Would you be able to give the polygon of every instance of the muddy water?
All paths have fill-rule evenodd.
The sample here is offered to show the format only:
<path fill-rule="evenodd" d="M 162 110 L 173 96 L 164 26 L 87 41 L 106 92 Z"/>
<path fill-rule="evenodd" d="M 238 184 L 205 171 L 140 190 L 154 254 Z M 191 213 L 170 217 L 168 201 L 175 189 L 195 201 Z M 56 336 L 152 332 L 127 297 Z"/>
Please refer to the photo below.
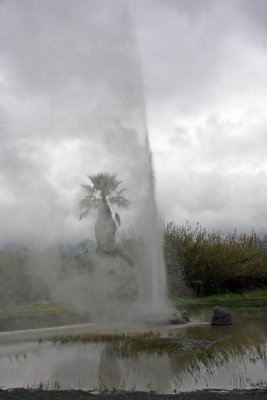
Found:
<path fill-rule="evenodd" d="M 0 348 L 0 387 L 22 387 L 69 388 L 89 390 L 114 389 L 151 391 L 169 393 L 207 388 L 218 388 L 225 389 L 257 387 L 267 385 L 267 316 L 266 310 L 249 310 L 232 313 L 234 323 L 232 327 L 212 327 L 208 325 L 193 326 L 181 329 L 165 329 L 160 332 L 162 336 L 177 340 L 177 348 L 173 351 L 159 353 L 157 349 L 149 350 L 144 347 L 134 352 L 130 345 L 126 348 L 113 342 L 101 343 L 71 343 L 65 344 L 53 343 L 48 340 L 42 342 L 34 341 L 10 343 L 1 343 Z M 207 320 L 210 313 L 203 312 L 198 319 Z"/>

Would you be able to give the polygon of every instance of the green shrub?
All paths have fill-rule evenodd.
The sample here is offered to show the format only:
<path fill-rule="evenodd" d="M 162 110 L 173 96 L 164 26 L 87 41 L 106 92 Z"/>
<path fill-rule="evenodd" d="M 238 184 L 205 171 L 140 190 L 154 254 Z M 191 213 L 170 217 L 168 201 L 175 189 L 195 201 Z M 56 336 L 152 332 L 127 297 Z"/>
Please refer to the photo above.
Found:
<path fill-rule="evenodd" d="M 231 234 L 224 234 L 218 231 L 208 232 L 198 224 L 194 230 L 188 223 L 184 226 L 178 227 L 173 223 L 169 223 L 164 228 L 164 250 L 167 272 L 169 290 L 170 296 L 177 296 L 178 287 L 176 281 L 180 279 L 188 286 L 192 288 L 197 295 L 205 295 L 222 293 L 228 291 L 236 292 L 255 287 L 263 286 L 267 284 L 267 250 L 259 245 L 255 233 L 247 234 L 238 234 L 236 231 Z"/>
<path fill-rule="evenodd" d="M 29 302 L 33 302 L 45 297 L 47 293 L 42 283 L 32 277 L 29 270 L 28 271 L 27 257 L 26 253 L 10 253 L 0 252 L 0 304 L 13 304 Z"/>

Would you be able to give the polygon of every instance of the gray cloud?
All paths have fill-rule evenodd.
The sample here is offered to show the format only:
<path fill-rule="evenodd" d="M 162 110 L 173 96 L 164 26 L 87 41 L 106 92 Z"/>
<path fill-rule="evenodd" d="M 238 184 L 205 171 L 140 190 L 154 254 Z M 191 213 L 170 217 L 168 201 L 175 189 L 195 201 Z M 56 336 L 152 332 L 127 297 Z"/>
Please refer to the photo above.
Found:
<path fill-rule="evenodd" d="M 266 232 L 265 215 L 267 171 L 266 157 L 267 101 L 265 88 L 267 83 L 266 54 L 266 23 L 265 25 L 266 4 L 264 0 L 254 1 L 250 0 L 204 1 L 153 1 L 154 6 L 150 13 L 151 1 L 139 2 L 134 11 L 139 24 L 138 36 L 142 52 L 148 107 L 149 124 L 158 182 L 158 193 L 161 211 L 164 218 L 182 223 L 187 219 L 200 222 L 205 226 L 218 228 L 250 230 L 252 226 Z"/>
<path fill-rule="evenodd" d="M 176 127 L 173 131 L 173 133 L 171 137 L 169 139 L 170 144 L 177 146 L 189 145 L 191 141 L 190 139 L 190 135 L 187 128 L 182 127 Z"/>
<path fill-rule="evenodd" d="M 71 236 L 80 229 L 80 236 L 85 234 L 86 225 L 78 222 L 78 202 L 82 195 L 80 186 L 87 174 L 105 170 L 119 174 L 129 188 L 132 198 L 136 196 L 136 183 L 142 177 L 136 167 L 139 159 L 142 164 L 145 127 L 144 123 L 142 83 L 130 25 L 121 2 L 115 1 L 53 1 L 41 2 L 29 0 L 22 3 L 15 0 L 0 3 L 0 71 L 2 90 L 0 101 L 1 111 L 1 132 L 0 177 L 2 184 L 2 224 L 1 240 L 6 239 L 10 236 L 30 235 L 44 240 L 67 235 Z"/>
<path fill-rule="evenodd" d="M 265 90 L 267 81 L 265 0 L 204 0 L 200 1 L 174 0 L 111 1 L 104 0 L 54 1 L 8 0 L 0 2 L 0 172 L 1 192 L 0 203 L 1 239 L 32 234 L 42 237 L 52 232 L 54 236 L 83 237 L 93 232 L 90 222 L 79 223 L 77 205 L 81 196 L 80 183 L 86 180 L 86 174 L 106 170 L 117 173 L 129 188 L 129 196 L 137 205 L 140 198 L 139 181 L 144 181 L 140 145 L 143 140 L 145 124 L 142 82 L 143 76 L 147 109 L 148 124 L 156 169 L 158 198 L 163 218 L 181 223 L 187 219 L 197 220 L 210 227 L 250 229 L 252 225 L 264 231 L 267 166 L 265 159 L 266 149 L 267 100 Z M 136 218 L 132 209 L 125 216 L 125 221 Z M 133 24 L 124 8 L 127 3 L 131 11 Z"/>

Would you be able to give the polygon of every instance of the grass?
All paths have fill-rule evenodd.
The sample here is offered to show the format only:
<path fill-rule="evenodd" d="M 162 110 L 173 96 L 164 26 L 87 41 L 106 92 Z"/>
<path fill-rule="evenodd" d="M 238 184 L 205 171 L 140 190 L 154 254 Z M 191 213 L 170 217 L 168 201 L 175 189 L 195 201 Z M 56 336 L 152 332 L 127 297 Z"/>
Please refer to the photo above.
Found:
<path fill-rule="evenodd" d="M 235 231 L 234 233 L 224 234 L 218 231 L 208 232 L 198 224 L 194 229 L 187 222 L 186 226 L 180 226 L 170 223 L 165 226 L 164 231 L 164 252 L 167 269 L 167 274 L 170 297 L 176 297 L 181 289 L 181 281 L 183 281 L 186 287 L 190 287 L 197 296 L 202 296 L 232 292 L 240 292 L 261 287 L 267 287 L 267 249 L 263 246 L 261 246 L 255 233 L 247 234 L 239 234 Z"/>
<path fill-rule="evenodd" d="M 173 300 L 174 307 L 180 308 L 182 307 L 188 309 L 203 307 L 213 307 L 219 305 L 223 307 L 232 308 L 242 308 L 267 307 L 267 289 L 256 289 L 256 290 L 245 292 L 240 294 L 238 293 L 229 293 L 218 295 L 214 295 L 197 298 L 187 298 L 189 299 L 178 298 Z"/>
<path fill-rule="evenodd" d="M 24 318 L 37 316 L 56 315 L 68 314 L 73 313 L 72 308 L 68 306 L 59 304 L 32 304 L 34 305 L 28 304 L 22 305 L 2 305 L 0 308 L 0 318 L 7 318 L 26 317 Z"/>
<path fill-rule="evenodd" d="M 144 353 L 156 353 L 158 354 L 174 352 L 178 349 L 179 343 L 177 338 L 167 338 L 161 337 L 159 333 L 150 331 L 151 332 L 122 334 L 108 334 L 90 333 L 79 335 L 65 335 L 58 337 L 58 336 L 48 339 L 55 343 L 65 344 L 80 343 L 104 343 L 108 346 L 106 350 L 110 355 L 114 354 L 118 354 L 122 356 L 137 356 Z"/>

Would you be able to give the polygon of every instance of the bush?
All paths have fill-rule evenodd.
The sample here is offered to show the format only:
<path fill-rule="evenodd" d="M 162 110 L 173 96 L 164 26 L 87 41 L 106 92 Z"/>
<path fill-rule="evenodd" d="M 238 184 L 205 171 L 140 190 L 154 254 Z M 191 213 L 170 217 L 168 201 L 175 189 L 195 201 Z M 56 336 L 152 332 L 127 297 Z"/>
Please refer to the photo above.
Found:
<path fill-rule="evenodd" d="M 208 232 L 198 224 L 194 230 L 188 223 L 184 226 L 178 227 L 173 223 L 169 223 L 164 228 L 164 252 L 167 269 L 167 278 L 170 297 L 179 295 L 179 285 L 177 282 L 180 280 L 184 281 L 186 285 L 193 289 L 196 295 L 206 295 L 223 293 L 228 291 L 237 292 L 255 287 L 262 287 L 267 285 L 267 250 L 263 247 L 259 246 L 255 233 L 247 234 L 238 234 L 236 231 L 231 234 L 224 234 L 218 231 Z"/>
<path fill-rule="evenodd" d="M 11 253 L 0 252 L 0 304 L 18 304 L 28 302 L 33 302 L 44 298 L 48 295 L 42 283 L 34 277 L 32 277 L 28 269 L 27 258 L 27 254 L 23 252 Z"/>

